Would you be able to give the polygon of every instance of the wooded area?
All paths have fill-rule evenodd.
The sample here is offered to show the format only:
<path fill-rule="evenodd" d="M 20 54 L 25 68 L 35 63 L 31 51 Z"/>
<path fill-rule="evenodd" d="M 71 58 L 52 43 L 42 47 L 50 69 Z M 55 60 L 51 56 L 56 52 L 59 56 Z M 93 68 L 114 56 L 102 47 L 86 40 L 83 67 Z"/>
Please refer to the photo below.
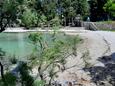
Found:
<path fill-rule="evenodd" d="M 0 26 L 1 30 L 4 30 L 5 27 L 8 26 L 12 27 L 21 26 L 29 28 L 30 27 L 50 26 L 54 25 L 53 24 L 53 22 L 58 22 L 55 24 L 60 24 L 64 26 L 71 25 L 76 26 L 77 18 L 79 15 L 80 19 L 81 19 L 86 21 L 88 18 L 89 17 L 91 21 L 99 21 L 110 20 L 114 20 L 115 18 L 115 1 L 113 0 L 1 0 L 0 3 Z"/>
<path fill-rule="evenodd" d="M 78 44 L 82 44 L 82 42 L 86 42 L 77 35 L 68 35 L 65 33 L 59 33 L 55 31 L 56 27 L 63 26 L 81 26 L 78 22 L 84 21 L 91 22 L 115 20 L 115 0 L 0 0 L 0 33 L 4 31 L 7 27 L 23 27 L 27 29 L 31 29 L 34 27 L 40 27 L 44 30 L 44 27 L 51 27 L 52 31 L 52 33 L 47 34 L 41 33 L 35 32 L 37 33 L 30 33 L 28 36 L 28 42 L 29 42 L 34 45 L 33 46 L 33 52 L 29 55 L 25 57 L 27 57 L 27 61 L 21 61 L 13 56 L 11 57 L 13 58 L 5 58 L 7 57 L 6 52 L 4 52 L 0 47 L 0 86 L 62 86 L 61 84 L 57 83 L 54 79 L 58 77 L 57 74 L 59 72 L 63 73 L 66 69 L 70 69 L 67 67 L 65 67 L 66 62 L 68 57 L 76 58 L 78 53 L 77 52 Z M 90 53 L 88 50 L 87 46 L 91 44 L 89 39 L 89 41 L 87 45 L 83 44 L 86 46 L 86 52 L 82 53 L 83 54 L 80 58 L 80 60 L 83 60 L 84 68 L 82 68 L 82 71 L 88 67 L 93 69 L 92 65 L 88 62 L 88 59 L 90 59 Z M 97 45 L 106 45 L 108 46 L 106 52 L 111 51 L 110 46 L 111 41 L 109 42 L 103 37 L 99 38 L 104 42 L 103 44 L 97 42 L 98 37 L 95 39 L 94 39 L 97 43 L 94 43 L 94 41 L 92 41 L 93 45 L 97 44 Z M 94 36 L 94 38 L 96 38 L 96 36 L 100 36 L 102 35 L 96 33 L 95 35 L 93 32 L 94 35 L 89 35 L 89 37 L 90 37 Z M 97 75 L 96 79 L 93 77 L 95 80 L 93 82 L 97 84 L 98 84 L 98 82 L 99 78 Z M 105 69 L 100 72 L 108 71 L 109 66 L 105 65 Z M 16 36 L 21 39 L 21 44 L 24 45 L 22 37 Z M 93 76 L 95 72 L 95 76 L 98 74 L 94 70 L 92 76 Z M 18 39 L 14 38 L 13 40 L 8 39 L 8 41 L 13 41 Z M 65 86 L 74 86 L 69 83 Z M 92 48 L 92 50 L 98 49 L 96 48 Z M 12 68 L 15 64 L 16 66 L 17 67 Z M 80 52 L 85 49 L 84 47 Z M 98 54 L 97 51 L 99 50 L 96 50 L 96 54 Z M 36 75 L 33 74 L 37 71 Z M 87 33 L 86 37 L 87 35 L 92 33 Z M 107 58 L 103 57 L 103 60 Z M 74 61 L 78 63 L 78 60 Z M 71 62 L 72 65 L 75 62 Z M 78 85 L 80 86 L 84 83 L 80 84 Z M 35 68 L 34 72 L 32 70 Z M 111 76 L 113 80 L 113 78 L 115 77 Z M 113 86 L 115 85 L 113 81 Z M 104 69 L 104 67 L 100 68 Z M 111 68 L 113 71 L 115 70 Z M 84 36 L 81 37 L 85 37 L 85 34 Z M 108 59 L 111 60 L 113 59 Z"/>

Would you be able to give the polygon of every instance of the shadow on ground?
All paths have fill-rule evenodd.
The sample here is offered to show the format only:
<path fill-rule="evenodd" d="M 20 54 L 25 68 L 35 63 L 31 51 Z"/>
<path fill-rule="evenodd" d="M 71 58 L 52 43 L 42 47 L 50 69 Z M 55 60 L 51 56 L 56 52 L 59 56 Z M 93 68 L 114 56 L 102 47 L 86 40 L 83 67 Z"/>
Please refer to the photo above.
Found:
<path fill-rule="evenodd" d="M 104 56 L 99 58 L 98 61 L 99 61 L 105 65 L 103 66 L 99 65 L 101 66 L 94 66 L 89 68 L 85 68 L 83 69 L 87 72 L 90 72 L 90 76 L 91 76 L 93 82 L 96 83 L 97 86 L 115 86 L 115 53 L 113 53 L 109 56 Z"/>

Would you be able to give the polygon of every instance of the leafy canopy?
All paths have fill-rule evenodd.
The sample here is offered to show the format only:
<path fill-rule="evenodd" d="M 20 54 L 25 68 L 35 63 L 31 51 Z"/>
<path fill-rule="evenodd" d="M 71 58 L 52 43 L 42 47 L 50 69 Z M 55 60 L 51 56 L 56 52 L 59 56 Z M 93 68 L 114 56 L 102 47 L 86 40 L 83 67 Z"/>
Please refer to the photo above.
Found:
<path fill-rule="evenodd" d="M 103 7 L 105 11 L 111 14 L 113 14 L 111 15 L 115 17 L 115 1 L 113 0 L 107 0 L 107 3 L 103 6 L 105 7 Z"/>

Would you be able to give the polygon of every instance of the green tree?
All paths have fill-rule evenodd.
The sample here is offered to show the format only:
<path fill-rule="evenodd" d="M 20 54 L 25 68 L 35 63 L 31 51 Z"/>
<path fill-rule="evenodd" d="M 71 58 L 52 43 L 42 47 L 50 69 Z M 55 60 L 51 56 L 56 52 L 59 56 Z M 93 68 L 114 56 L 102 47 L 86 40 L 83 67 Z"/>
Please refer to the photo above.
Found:
<path fill-rule="evenodd" d="M 65 70 L 65 66 L 64 66 L 66 62 L 66 58 L 67 58 L 71 55 L 73 55 L 73 50 L 72 52 L 73 46 L 74 48 L 76 44 L 80 42 L 80 40 L 78 36 L 76 37 L 72 37 L 66 36 L 59 34 L 61 35 L 61 39 L 57 36 L 55 34 L 56 38 L 57 39 L 53 40 L 52 36 L 48 35 L 51 37 L 48 40 L 47 42 L 47 40 L 42 33 L 33 33 L 35 34 L 31 34 L 29 37 L 32 42 L 33 43 L 35 44 L 35 48 L 33 54 L 32 53 L 30 60 L 31 58 L 31 60 L 30 64 L 34 66 L 34 67 L 37 66 L 38 68 L 38 76 L 35 78 L 39 78 L 38 77 L 43 81 L 45 81 L 46 80 L 44 74 L 45 76 L 45 72 L 47 74 L 50 79 L 47 84 L 49 84 L 49 86 L 51 86 L 51 83 L 55 76 L 56 76 L 57 72 L 61 71 L 59 70 L 63 71 Z M 75 55 L 75 52 L 74 53 Z"/>
<path fill-rule="evenodd" d="M 89 6 L 87 0 L 75 0 L 77 5 L 76 7 L 77 9 L 76 10 L 77 14 L 79 14 L 83 16 L 85 16 L 89 14 Z"/>
<path fill-rule="evenodd" d="M 74 18 L 79 14 L 82 16 L 85 16 L 89 14 L 89 6 L 87 0 L 60 0 L 60 4 L 59 2 L 60 5 L 59 5 L 63 10 L 62 9 L 62 14 L 65 18 L 67 23 L 70 22 L 74 22 L 72 21 L 73 19 Z"/>
<path fill-rule="evenodd" d="M 115 17 L 115 1 L 113 0 L 107 0 L 107 2 L 104 6 L 103 9 L 108 13 L 108 17 L 111 16 Z"/>
<path fill-rule="evenodd" d="M 1 0 L 0 3 L 0 32 L 4 31 L 7 26 L 10 22 L 11 21 L 15 21 L 17 16 L 16 14 L 17 12 L 17 7 L 18 3 L 14 0 Z"/>
<path fill-rule="evenodd" d="M 21 20 L 23 25 L 28 28 L 37 26 L 38 24 L 38 15 L 35 11 L 31 11 L 33 10 L 27 8 L 23 13 L 21 16 Z"/>
<path fill-rule="evenodd" d="M 47 17 L 47 21 L 49 21 L 54 18 L 55 18 L 56 14 L 57 16 L 56 9 L 57 9 L 56 4 L 56 0 L 43 0 L 42 3 L 42 9 L 41 9 L 43 14 Z"/>
<path fill-rule="evenodd" d="M 40 23 L 45 19 L 41 19 L 43 18 L 44 15 L 46 18 L 47 24 L 51 22 L 47 22 L 50 21 L 58 16 L 59 16 L 59 17 L 62 22 L 62 16 L 67 20 L 67 24 L 69 22 L 73 23 L 73 21 L 76 15 L 79 14 L 83 16 L 89 15 L 88 14 L 88 4 L 86 0 L 20 0 L 22 1 L 18 0 L 2 0 L 1 2 L 0 0 L 0 5 L 1 15 L 0 13 L 1 22 L 0 24 L 1 30 L 5 30 L 5 27 L 11 23 L 11 24 L 16 23 L 16 25 L 20 26 L 22 25 L 27 27 L 27 28 L 35 26 L 39 26 L 43 24 L 44 23 Z M 43 16 L 41 16 L 42 14 Z"/>
<path fill-rule="evenodd" d="M 103 8 L 105 4 L 107 1 L 108 0 L 89 0 L 90 8 L 90 15 L 91 21 L 96 21 L 107 20 L 107 17 L 108 13 L 106 12 L 105 11 Z"/>
<path fill-rule="evenodd" d="M 44 27 L 47 23 L 47 17 L 46 16 L 42 14 L 39 18 L 40 18 L 39 21 L 39 25 L 41 28 L 45 28 Z"/>

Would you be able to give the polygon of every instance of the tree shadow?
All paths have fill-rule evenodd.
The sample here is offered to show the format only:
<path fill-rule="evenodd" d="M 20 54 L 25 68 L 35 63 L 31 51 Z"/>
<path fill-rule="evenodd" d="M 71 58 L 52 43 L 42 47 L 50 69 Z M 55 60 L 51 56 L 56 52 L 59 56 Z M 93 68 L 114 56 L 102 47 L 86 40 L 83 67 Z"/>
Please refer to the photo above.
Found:
<path fill-rule="evenodd" d="M 101 66 L 95 66 L 87 68 L 85 68 L 83 69 L 87 72 L 90 72 L 90 76 L 91 76 L 93 82 L 96 83 L 97 86 L 115 86 L 115 53 L 113 53 L 109 56 L 104 56 L 99 58 L 98 61 L 99 61 L 103 64 L 105 65 L 103 66 L 99 65 Z"/>

